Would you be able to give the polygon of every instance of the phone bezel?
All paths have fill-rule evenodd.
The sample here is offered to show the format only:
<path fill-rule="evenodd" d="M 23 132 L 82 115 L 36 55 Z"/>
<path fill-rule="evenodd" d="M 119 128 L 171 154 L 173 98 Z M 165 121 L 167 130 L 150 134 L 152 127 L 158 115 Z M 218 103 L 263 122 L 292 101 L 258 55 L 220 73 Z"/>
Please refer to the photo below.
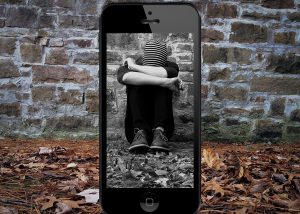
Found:
<path fill-rule="evenodd" d="M 100 28 L 99 41 L 99 77 L 100 82 L 99 103 L 100 121 L 99 125 L 100 141 L 99 145 L 100 147 L 100 200 L 103 210 L 108 213 L 131 212 L 140 210 L 139 213 L 146 213 L 141 211 L 139 198 L 146 192 L 152 192 L 160 196 L 160 208 L 153 213 L 164 213 L 168 212 L 177 213 L 192 213 L 196 211 L 200 204 L 200 144 L 201 140 L 200 131 L 200 103 L 201 95 L 200 97 L 201 75 L 200 71 L 201 65 L 201 53 L 200 49 L 201 39 L 200 32 L 201 26 L 200 16 L 197 10 L 192 4 L 186 3 L 124 3 L 120 4 L 112 4 L 106 5 L 101 15 L 99 24 Z M 193 33 L 194 37 L 194 130 L 195 140 L 194 147 L 194 188 L 106 188 L 106 92 L 106 33 L 141 33 L 164 32 L 188 32 Z M 144 11 L 144 7 L 150 7 L 152 12 L 152 16 L 158 16 L 156 10 L 161 12 L 168 10 L 168 17 L 178 17 L 178 14 L 171 14 L 168 7 L 179 6 L 192 8 L 194 10 L 194 17 L 189 14 L 181 15 L 186 18 L 181 22 L 177 22 L 175 26 L 171 23 L 159 29 L 154 29 L 146 25 L 142 25 L 139 21 L 142 17 L 147 18 L 148 13 Z M 168 6 L 163 8 L 161 6 Z"/>

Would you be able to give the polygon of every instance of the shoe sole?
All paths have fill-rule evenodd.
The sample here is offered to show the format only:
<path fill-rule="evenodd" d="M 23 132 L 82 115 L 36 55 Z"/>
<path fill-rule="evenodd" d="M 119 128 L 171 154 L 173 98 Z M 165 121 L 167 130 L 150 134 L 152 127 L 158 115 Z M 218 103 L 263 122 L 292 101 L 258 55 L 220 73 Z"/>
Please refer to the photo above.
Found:
<path fill-rule="evenodd" d="M 170 152 L 170 150 L 164 147 L 156 146 L 151 146 L 150 149 L 155 150 L 163 151 L 168 152 Z"/>
<path fill-rule="evenodd" d="M 129 147 L 129 152 L 147 152 L 149 150 L 149 146 L 145 145 L 137 145 Z"/>

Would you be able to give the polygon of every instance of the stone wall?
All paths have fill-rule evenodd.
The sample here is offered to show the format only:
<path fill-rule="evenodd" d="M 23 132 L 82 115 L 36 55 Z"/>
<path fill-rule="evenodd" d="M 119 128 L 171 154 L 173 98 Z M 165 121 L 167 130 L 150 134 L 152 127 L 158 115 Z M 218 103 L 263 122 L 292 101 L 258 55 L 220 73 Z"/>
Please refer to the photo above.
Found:
<path fill-rule="evenodd" d="M 202 85 L 201 89 L 202 105 L 202 129 L 204 139 L 228 141 L 275 141 L 279 140 L 290 141 L 300 140 L 300 0 L 203 0 L 191 2 L 200 10 L 202 21 Z M 28 136 L 97 137 L 98 133 L 98 35 L 98 17 L 105 2 L 97 0 L 0 0 L 0 136 Z"/>
<path fill-rule="evenodd" d="M 202 63 L 202 112 L 203 124 L 202 128 L 205 139 L 225 141 L 276 141 L 280 140 L 299 141 L 300 137 L 300 55 L 300 15 L 299 11 L 300 1 L 256 0 L 243 0 L 239 1 L 229 1 L 217 3 L 200 4 L 200 8 L 204 11 L 202 15 Z"/>
<path fill-rule="evenodd" d="M 180 70 L 179 77 L 183 80 L 184 90 L 179 93 L 174 93 L 173 98 L 173 110 L 175 125 L 174 135 L 171 140 L 191 140 L 193 136 L 193 76 L 193 64 L 194 54 L 193 56 L 194 40 L 192 34 L 184 33 L 179 33 L 161 34 L 155 33 L 153 34 L 108 34 L 107 39 L 108 43 L 107 58 L 108 78 L 107 76 L 108 89 L 107 93 L 108 101 L 107 107 L 108 114 L 107 118 L 108 130 L 108 136 L 114 139 L 125 139 L 124 130 L 124 122 L 126 107 L 126 99 L 125 86 L 117 82 L 116 72 L 119 67 L 127 57 L 131 57 L 135 59 L 142 56 L 145 43 L 152 38 L 164 40 L 167 44 L 168 56 L 168 60 L 175 62 L 178 64 Z"/>

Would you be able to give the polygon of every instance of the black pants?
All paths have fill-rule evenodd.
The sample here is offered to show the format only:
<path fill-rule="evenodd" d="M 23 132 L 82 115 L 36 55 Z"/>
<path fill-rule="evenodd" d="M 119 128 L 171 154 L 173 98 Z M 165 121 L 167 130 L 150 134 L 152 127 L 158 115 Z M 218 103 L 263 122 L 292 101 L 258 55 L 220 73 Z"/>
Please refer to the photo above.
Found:
<path fill-rule="evenodd" d="M 146 131 L 149 138 L 148 141 L 152 140 L 152 129 L 153 129 L 159 126 L 164 128 L 166 135 L 168 139 L 172 136 L 174 129 L 174 123 L 172 103 L 172 91 L 168 89 L 158 86 L 139 86 L 127 85 L 127 105 L 125 121 L 125 134 L 127 139 L 129 143 L 132 143 L 134 136 L 134 128 L 142 129 Z"/>

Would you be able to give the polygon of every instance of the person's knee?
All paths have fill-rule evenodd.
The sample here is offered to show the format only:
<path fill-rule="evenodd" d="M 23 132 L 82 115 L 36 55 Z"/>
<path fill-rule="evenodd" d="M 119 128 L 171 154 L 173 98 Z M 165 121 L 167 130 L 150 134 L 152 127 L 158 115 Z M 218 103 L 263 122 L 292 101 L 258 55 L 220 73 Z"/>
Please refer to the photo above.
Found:
<path fill-rule="evenodd" d="M 149 87 L 145 86 L 131 86 L 127 88 L 127 94 L 129 95 L 138 96 L 142 96 L 142 97 L 146 96 L 149 92 L 150 88 L 149 90 Z"/>
<path fill-rule="evenodd" d="M 141 87 L 139 86 L 129 85 L 131 86 L 127 86 L 127 92 L 128 96 L 130 94 L 137 94 L 141 91 Z"/>
<path fill-rule="evenodd" d="M 127 90 L 132 91 L 139 90 L 141 86 L 131 85 L 127 85 Z"/>
<path fill-rule="evenodd" d="M 155 91 L 156 95 L 166 97 L 172 97 L 172 91 L 167 88 L 162 87 L 158 86 L 156 88 L 155 86 Z"/>

